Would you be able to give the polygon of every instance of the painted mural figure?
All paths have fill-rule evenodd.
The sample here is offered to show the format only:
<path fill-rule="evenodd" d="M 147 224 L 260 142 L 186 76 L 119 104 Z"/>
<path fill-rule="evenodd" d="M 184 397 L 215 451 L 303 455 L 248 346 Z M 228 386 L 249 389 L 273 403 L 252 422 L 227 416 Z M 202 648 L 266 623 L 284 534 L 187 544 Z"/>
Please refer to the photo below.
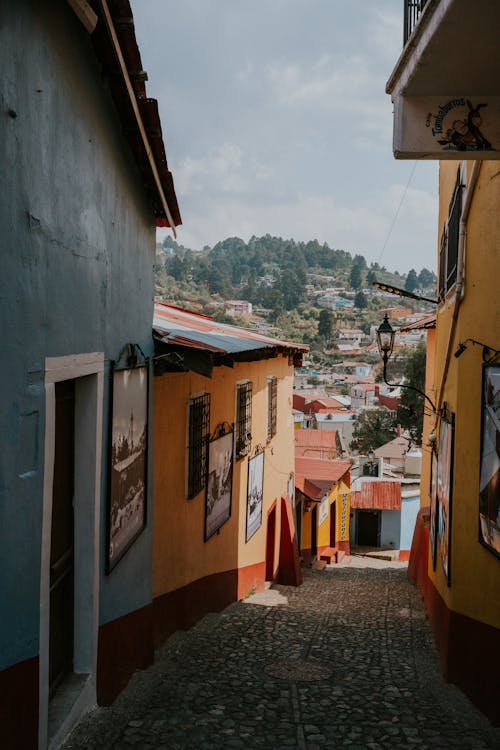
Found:
<path fill-rule="evenodd" d="M 480 103 L 474 106 L 470 100 L 466 100 L 469 111 L 466 119 L 458 119 L 454 120 L 451 127 L 446 130 L 445 138 L 437 140 L 439 144 L 450 148 L 455 148 L 460 151 L 473 150 L 490 150 L 492 145 L 483 134 L 480 128 L 482 124 L 482 118 L 479 110 L 489 105 L 486 103 Z"/>

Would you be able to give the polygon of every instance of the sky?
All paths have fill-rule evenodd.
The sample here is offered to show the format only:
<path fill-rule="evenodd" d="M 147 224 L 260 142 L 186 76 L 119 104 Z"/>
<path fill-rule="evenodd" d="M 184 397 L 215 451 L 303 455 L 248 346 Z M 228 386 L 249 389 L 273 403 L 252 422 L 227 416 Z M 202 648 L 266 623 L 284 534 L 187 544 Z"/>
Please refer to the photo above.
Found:
<path fill-rule="evenodd" d="M 384 87 L 402 49 L 403 3 L 393 0 L 261 0 L 131 0 L 143 68 L 148 72 L 147 95 L 158 99 L 169 168 L 172 172 L 184 226 L 178 228 L 178 242 L 195 250 L 235 235 L 243 239 L 268 234 L 304 241 L 314 239 L 401 272 L 426 267 L 435 270 L 437 251 L 437 162 L 396 161 L 392 154 L 392 103 Z M 159 241 L 170 233 L 160 230 Z"/>

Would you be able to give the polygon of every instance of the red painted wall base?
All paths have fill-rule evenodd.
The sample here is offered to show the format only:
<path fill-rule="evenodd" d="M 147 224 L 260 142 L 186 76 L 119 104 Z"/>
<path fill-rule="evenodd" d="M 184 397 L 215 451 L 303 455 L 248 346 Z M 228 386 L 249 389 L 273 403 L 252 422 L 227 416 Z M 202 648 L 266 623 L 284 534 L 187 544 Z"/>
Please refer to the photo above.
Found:
<path fill-rule="evenodd" d="M 97 690 L 97 701 L 99 705 L 109 706 L 128 683 L 134 671 L 148 667 L 154 661 L 152 607 L 150 605 L 118 619 L 100 626 L 98 637 Z"/>
<path fill-rule="evenodd" d="M 500 673 L 500 630 L 484 623 L 450 610 L 427 574 L 429 542 L 429 508 L 422 508 L 417 517 L 408 570 L 408 576 L 417 586 L 423 598 L 439 652 L 442 671 L 446 680 L 459 686 L 468 697 L 490 720 L 496 726 L 500 726 L 500 681 L 497 677 Z"/>
<path fill-rule="evenodd" d="M 39 661 L 38 656 L 14 665 L 0 672 L 0 747 L 11 750 L 32 750 L 38 746 L 39 678 Z"/>

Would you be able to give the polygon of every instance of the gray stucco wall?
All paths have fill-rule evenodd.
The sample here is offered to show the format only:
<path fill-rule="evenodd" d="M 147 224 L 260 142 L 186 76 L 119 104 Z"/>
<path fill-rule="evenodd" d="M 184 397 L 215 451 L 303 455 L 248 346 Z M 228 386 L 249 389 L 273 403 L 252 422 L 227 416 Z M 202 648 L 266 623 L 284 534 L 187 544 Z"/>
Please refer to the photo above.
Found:
<path fill-rule="evenodd" d="M 0 370 L 0 432 L 3 444 L 0 454 L 0 669 L 38 653 L 40 565 L 44 456 L 44 358 L 103 350 L 107 368 L 126 342 L 137 342 L 148 356 L 152 351 L 153 273 L 155 235 L 153 214 L 146 201 L 139 177 L 87 33 L 63 0 L 4 0 L 0 37 L 0 163 L 3 169 L 0 208 L 1 245 L 0 316 L 2 335 L 2 366 Z M 105 622 L 145 605 L 151 600 L 151 525 L 109 576 L 104 575 L 106 496 L 106 471 L 102 483 L 100 623 Z M 106 378 L 103 435 L 103 468 L 107 466 L 108 383 Z"/>

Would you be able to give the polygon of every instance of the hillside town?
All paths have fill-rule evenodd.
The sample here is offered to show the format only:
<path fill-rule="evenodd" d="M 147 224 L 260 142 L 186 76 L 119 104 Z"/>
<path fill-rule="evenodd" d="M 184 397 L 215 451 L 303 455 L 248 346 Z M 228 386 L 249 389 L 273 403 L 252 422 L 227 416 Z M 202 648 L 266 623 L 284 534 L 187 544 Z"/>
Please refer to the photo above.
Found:
<path fill-rule="evenodd" d="M 394 107 L 394 158 L 439 161 L 437 275 L 413 259 L 403 274 L 376 261 L 316 239 L 287 240 L 277 235 L 228 236 L 196 250 L 180 243 L 181 227 L 192 214 L 188 174 L 228 172 L 227 161 L 179 162 L 162 129 L 178 115 L 173 101 L 165 118 L 141 59 L 138 20 L 146 10 L 130 0 L 7 1 L 1 29 L 4 188 L 0 208 L 4 237 L 0 309 L 7 361 L 1 377 L 3 450 L 0 465 L 0 603 L 0 747 L 9 750 L 113 750 L 130 747 L 145 750 L 324 750 L 491 749 L 500 747 L 500 307 L 498 287 L 500 122 L 497 41 L 500 11 L 485 0 L 404 1 L 404 48 L 386 85 Z M 255 72 L 251 65 L 236 78 L 241 87 Z M 409 180 L 395 211 L 388 238 L 408 192 Z M 230 180 L 221 194 L 246 192 Z M 476 13 L 492 16 L 479 30 Z M 442 48 L 451 50 L 447 66 L 442 68 Z M 231 165 L 244 157 L 229 147 Z M 260 182 L 271 174 L 253 165 Z"/>

